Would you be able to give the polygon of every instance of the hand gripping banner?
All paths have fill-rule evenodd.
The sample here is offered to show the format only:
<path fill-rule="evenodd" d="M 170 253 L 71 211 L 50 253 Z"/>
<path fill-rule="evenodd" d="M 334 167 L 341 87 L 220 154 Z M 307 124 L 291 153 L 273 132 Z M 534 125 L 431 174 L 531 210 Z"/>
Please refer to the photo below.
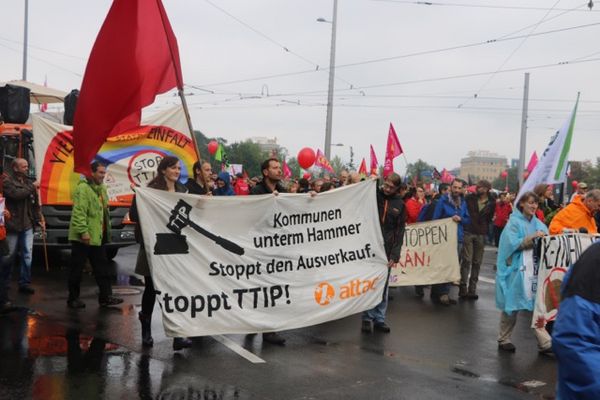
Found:
<path fill-rule="evenodd" d="M 210 197 L 168 192 L 142 188 L 136 189 L 142 232 L 166 332 L 170 336 L 195 336 L 234 333 L 248 333 L 292 329 L 337 319 L 372 308 L 381 301 L 388 271 L 376 202 L 376 181 L 369 181 L 320 194 L 312 198 L 307 194 L 289 194 L 229 197 Z"/>

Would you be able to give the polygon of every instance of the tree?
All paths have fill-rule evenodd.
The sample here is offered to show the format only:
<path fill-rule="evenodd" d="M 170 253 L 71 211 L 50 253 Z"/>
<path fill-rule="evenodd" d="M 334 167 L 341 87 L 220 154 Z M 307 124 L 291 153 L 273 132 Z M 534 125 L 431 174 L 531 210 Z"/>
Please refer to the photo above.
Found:
<path fill-rule="evenodd" d="M 331 161 L 331 165 L 334 170 L 335 174 L 339 176 L 340 172 L 344 169 L 346 168 L 346 167 L 340 157 L 336 155 L 336 156 L 333 157 Z"/>
<path fill-rule="evenodd" d="M 508 188 L 510 192 L 518 192 L 518 186 L 519 188 L 517 172 L 518 168 L 515 166 L 508 169 L 508 174 L 507 178 L 503 178 L 500 174 L 492 183 L 492 186 L 496 189 L 504 191 L 508 182 Z"/>
<path fill-rule="evenodd" d="M 292 173 L 292 177 L 295 178 L 300 178 L 302 169 L 299 165 L 297 159 L 294 157 L 292 157 L 287 160 L 287 164 L 290 169 Z"/>
<path fill-rule="evenodd" d="M 415 163 L 411 163 L 407 165 L 407 175 L 410 182 L 414 182 L 415 181 L 421 184 L 424 183 L 430 183 L 432 180 L 432 172 L 435 167 L 420 159 L 418 159 Z"/>
<path fill-rule="evenodd" d="M 260 176 L 261 174 L 260 166 L 264 160 L 270 157 L 268 153 L 262 150 L 258 144 L 253 142 L 250 139 L 242 142 L 235 142 L 228 146 L 224 146 L 229 162 L 233 164 L 242 164 L 244 169 L 248 174 L 250 176 Z"/>

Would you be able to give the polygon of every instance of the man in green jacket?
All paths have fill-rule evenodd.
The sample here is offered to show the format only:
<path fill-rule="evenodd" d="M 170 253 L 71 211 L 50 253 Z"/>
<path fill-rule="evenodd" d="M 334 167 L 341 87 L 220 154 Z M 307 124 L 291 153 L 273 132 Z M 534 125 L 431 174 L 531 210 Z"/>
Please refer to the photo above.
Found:
<path fill-rule="evenodd" d="M 99 303 L 101 307 L 105 307 L 122 303 L 124 300 L 112 296 L 111 284 L 104 244 L 110 239 L 110 219 L 108 213 L 108 197 L 106 187 L 103 183 L 106 172 L 106 166 L 96 161 L 91 164 L 91 176 L 79 182 L 73 194 L 73 206 L 68 237 L 72 247 L 71 257 L 72 261 L 68 279 L 69 296 L 67 302 L 68 307 L 76 309 L 85 307 L 85 303 L 80 300 L 80 286 L 83 268 L 87 259 L 90 261 L 99 290 Z"/>

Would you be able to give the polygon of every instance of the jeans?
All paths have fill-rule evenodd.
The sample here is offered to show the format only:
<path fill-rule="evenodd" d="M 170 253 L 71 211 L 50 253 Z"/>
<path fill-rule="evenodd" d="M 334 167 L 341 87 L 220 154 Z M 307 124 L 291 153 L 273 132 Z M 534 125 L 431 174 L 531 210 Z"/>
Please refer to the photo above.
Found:
<path fill-rule="evenodd" d="M 385 321 L 386 312 L 388 303 L 388 285 L 386 284 L 383 295 L 383 299 L 378 305 L 371 309 L 363 312 L 362 319 L 364 321 L 373 321 L 377 324 L 382 323 Z"/>
<path fill-rule="evenodd" d="M 3 256 L 1 261 L 2 265 L 2 272 L 3 278 L 7 278 L 5 283 L 8 287 L 10 279 L 10 275 L 16 254 L 20 252 L 19 268 L 20 267 L 19 287 L 25 287 L 31 285 L 32 246 L 33 248 L 33 227 L 24 231 L 18 232 L 7 232 L 7 238 L 6 238 L 9 250 L 9 254 L 7 256 Z M 9 270 L 5 273 L 5 269 Z"/>

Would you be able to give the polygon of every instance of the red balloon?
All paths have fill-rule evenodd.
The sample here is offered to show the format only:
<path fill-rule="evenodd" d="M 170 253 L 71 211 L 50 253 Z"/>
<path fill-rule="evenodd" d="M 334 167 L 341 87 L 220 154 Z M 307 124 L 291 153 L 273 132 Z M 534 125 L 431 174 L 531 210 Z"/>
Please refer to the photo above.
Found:
<path fill-rule="evenodd" d="M 213 155 L 215 154 L 217 150 L 219 145 L 217 141 L 213 140 L 208 143 L 207 147 L 210 154 Z"/>
<path fill-rule="evenodd" d="M 304 173 L 303 176 L 303 178 L 309 181 L 311 180 L 312 176 L 311 174 L 307 172 L 308 173 Z"/>
<path fill-rule="evenodd" d="M 502 171 L 501 176 L 502 178 L 506 178 L 508 176 L 508 172 L 506 171 Z"/>
<path fill-rule="evenodd" d="M 314 163 L 316 158 L 316 155 L 313 149 L 306 147 L 299 151 L 297 158 L 298 163 L 303 169 L 307 169 L 311 167 Z"/>
<path fill-rule="evenodd" d="M 574 180 L 572 182 L 572 187 L 576 188 L 579 182 Z"/>

